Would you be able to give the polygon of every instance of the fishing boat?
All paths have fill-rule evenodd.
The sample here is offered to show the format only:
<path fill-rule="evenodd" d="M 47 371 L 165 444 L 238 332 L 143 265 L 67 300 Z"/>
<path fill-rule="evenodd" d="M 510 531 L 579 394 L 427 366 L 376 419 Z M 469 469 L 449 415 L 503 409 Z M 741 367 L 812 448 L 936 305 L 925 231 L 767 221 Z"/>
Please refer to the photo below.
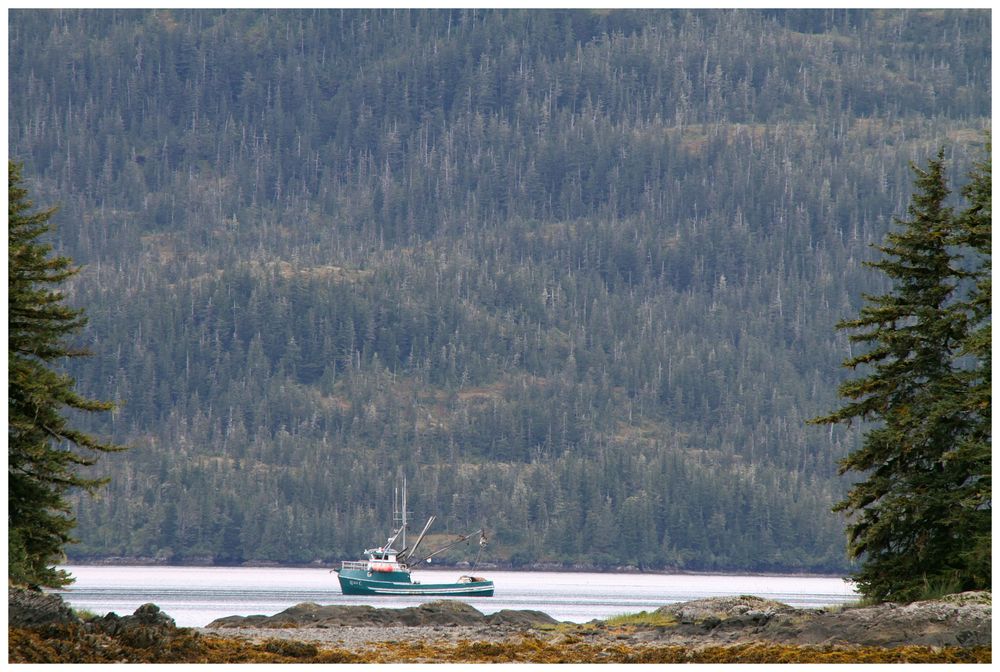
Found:
<path fill-rule="evenodd" d="M 478 535 L 479 552 L 473 570 L 486 543 L 486 536 L 482 529 L 459 537 L 450 543 L 423 557 L 416 556 L 416 552 L 436 517 L 431 515 L 412 548 L 406 545 L 406 536 L 408 512 L 406 508 L 406 483 L 404 479 L 401 499 L 397 488 L 394 498 L 394 521 L 400 525 L 382 547 L 364 550 L 365 559 L 357 561 L 343 561 L 341 567 L 336 570 L 343 595 L 398 595 L 488 597 L 494 594 L 494 583 L 482 577 L 467 575 L 461 576 L 453 583 L 440 583 L 424 584 L 412 578 L 411 568 L 425 562 L 430 562 L 433 557 L 461 543 L 470 541 Z M 401 550 L 395 550 L 394 545 L 398 542 Z"/>

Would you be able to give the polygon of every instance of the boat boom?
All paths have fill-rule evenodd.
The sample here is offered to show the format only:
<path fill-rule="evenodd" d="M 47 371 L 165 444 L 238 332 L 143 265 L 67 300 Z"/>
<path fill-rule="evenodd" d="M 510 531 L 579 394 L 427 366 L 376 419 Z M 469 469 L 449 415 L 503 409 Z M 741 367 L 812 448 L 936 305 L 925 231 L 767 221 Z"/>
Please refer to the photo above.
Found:
<path fill-rule="evenodd" d="M 412 548 L 405 552 L 405 554 L 400 554 L 407 559 L 413 555 L 430 527 L 436 518 L 435 516 L 431 516 L 428 520 L 418 537 Z"/>
<path fill-rule="evenodd" d="M 460 543 L 466 541 L 477 534 L 483 535 L 484 531 L 482 528 L 467 535 L 460 536 L 458 539 L 434 551 L 420 560 L 411 564 L 416 565 L 426 561 L 438 554 L 447 550 Z"/>

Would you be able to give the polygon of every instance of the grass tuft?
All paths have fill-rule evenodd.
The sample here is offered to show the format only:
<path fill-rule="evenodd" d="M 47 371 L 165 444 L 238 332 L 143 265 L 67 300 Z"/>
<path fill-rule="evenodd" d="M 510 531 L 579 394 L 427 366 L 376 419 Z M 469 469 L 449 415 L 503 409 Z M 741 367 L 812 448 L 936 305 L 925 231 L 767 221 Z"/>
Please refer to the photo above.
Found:
<path fill-rule="evenodd" d="M 82 621 L 87 621 L 95 619 L 100 617 L 99 615 L 89 610 L 85 609 L 80 609 L 74 608 L 72 610 L 77 617 Z"/>
<path fill-rule="evenodd" d="M 610 627 L 634 626 L 637 627 L 669 627 L 677 625 L 677 620 L 673 617 L 658 611 L 649 612 L 643 611 L 636 613 L 628 613 L 613 616 L 605 620 L 605 624 Z"/>

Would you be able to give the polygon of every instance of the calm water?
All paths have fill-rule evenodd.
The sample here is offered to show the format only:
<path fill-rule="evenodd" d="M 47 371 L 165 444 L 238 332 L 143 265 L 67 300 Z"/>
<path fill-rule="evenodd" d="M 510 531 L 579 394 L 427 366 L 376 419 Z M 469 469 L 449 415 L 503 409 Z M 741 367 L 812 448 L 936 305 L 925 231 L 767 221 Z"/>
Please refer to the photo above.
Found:
<path fill-rule="evenodd" d="M 122 615 L 131 614 L 138 606 L 151 601 L 176 620 L 178 626 L 197 627 L 223 616 L 261 614 L 272 615 L 303 601 L 321 604 L 366 604 L 394 608 L 418 605 L 441 597 L 369 597 L 341 595 L 336 575 L 325 569 L 295 568 L 144 567 L 132 566 L 66 566 L 77 581 L 60 594 L 74 607 L 102 615 L 112 611 Z M 479 570 L 496 584 L 496 595 L 490 598 L 457 598 L 488 614 L 504 609 L 537 609 L 559 620 L 577 622 L 652 609 L 670 603 L 715 596 L 750 594 L 800 607 L 818 607 L 851 601 L 857 597 L 851 586 L 839 578 L 820 577 L 510 572 Z M 452 582 L 462 573 L 457 570 L 416 570 L 413 577 L 424 583 Z"/>

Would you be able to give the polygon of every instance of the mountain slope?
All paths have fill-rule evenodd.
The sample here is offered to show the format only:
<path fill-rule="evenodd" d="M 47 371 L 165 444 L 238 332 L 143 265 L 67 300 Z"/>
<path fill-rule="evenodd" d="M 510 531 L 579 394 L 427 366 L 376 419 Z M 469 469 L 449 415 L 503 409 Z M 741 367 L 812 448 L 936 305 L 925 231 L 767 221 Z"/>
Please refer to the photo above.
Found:
<path fill-rule="evenodd" d="M 843 524 L 828 510 L 844 491 L 835 463 L 855 445 L 859 430 L 808 428 L 803 421 L 834 406 L 839 364 L 851 347 L 832 325 L 855 310 L 877 280 L 863 266 L 911 193 L 908 165 L 947 145 L 953 174 L 961 182 L 990 119 L 990 18 L 986 11 L 280 11 L 10 11 L 10 152 L 35 179 L 36 203 L 61 202 L 58 246 L 86 266 L 74 288 L 74 301 L 88 310 L 91 358 L 71 369 L 86 393 L 125 403 L 93 428 L 136 447 L 99 465 L 114 481 L 98 499 L 80 498 L 77 557 L 146 556 L 172 560 L 305 562 L 349 557 L 389 530 L 392 485 L 406 474 L 416 515 L 436 513 L 451 532 L 490 528 L 493 560 L 705 569 L 843 571 Z"/>

